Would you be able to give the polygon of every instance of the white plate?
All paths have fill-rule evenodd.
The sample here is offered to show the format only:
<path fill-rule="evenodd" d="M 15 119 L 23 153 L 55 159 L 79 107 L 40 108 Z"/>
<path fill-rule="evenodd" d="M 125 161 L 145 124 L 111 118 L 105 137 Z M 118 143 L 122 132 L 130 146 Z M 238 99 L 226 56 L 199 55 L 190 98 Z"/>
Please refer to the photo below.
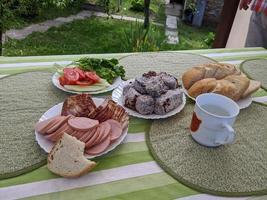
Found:
<path fill-rule="evenodd" d="M 253 100 L 251 96 L 249 96 L 236 102 L 241 110 L 242 109 L 249 107 Z M 188 93 L 186 89 L 185 89 L 183 85 L 182 86 L 184 92 L 188 97 L 194 101 L 195 101 L 195 98 L 191 97 Z"/>
<path fill-rule="evenodd" d="M 182 100 L 182 104 L 173 110 L 169 112 L 164 115 L 151 114 L 149 115 L 143 115 L 135 111 L 124 106 L 123 90 L 123 87 L 127 84 L 132 81 L 134 81 L 134 79 L 130 79 L 132 80 L 125 81 L 120 84 L 112 93 L 112 100 L 113 100 L 124 108 L 129 115 L 140 118 L 149 119 L 158 119 L 167 118 L 176 114 L 180 112 L 184 107 L 186 103 L 186 97 L 184 93 L 183 94 Z"/>
<path fill-rule="evenodd" d="M 113 84 L 106 88 L 102 90 L 87 92 L 81 92 L 69 90 L 65 88 L 61 85 L 60 86 L 59 79 L 60 75 L 56 72 L 52 77 L 52 82 L 57 88 L 66 92 L 67 92 L 75 94 L 87 93 L 90 94 L 98 94 L 103 93 L 114 90 L 114 89 L 118 87 L 122 80 L 121 81 L 121 77 L 117 77 L 113 82 Z"/>
<path fill-rule="evenodd" d="M 39 121 L 43 121 L 50 118 L 61 114 L 62 107 L 63 103 L 60 103 L 52 107 L 43 114 L 39 120 Z M 54 143 L 48 140 L 41 134 L 35 131 L 36 140 L 43 150 L 44 149 L 47 153 L 51 151 L 51 150 L 54 145 Z M 96 157 L 101 156 L 116 148 L 119 144 L 123 141 L 127 134 L 128 128 L 124 130 L 120 138 L 119 138 L 108 147 L 107 150 L 100 154 L 92 156 L 87 154 L 85 154 L 85 157 L 89 159 Z M 98 98 L 93 98 L 94 103 L 98 106 L 104 101 L 104 99 Z"/>

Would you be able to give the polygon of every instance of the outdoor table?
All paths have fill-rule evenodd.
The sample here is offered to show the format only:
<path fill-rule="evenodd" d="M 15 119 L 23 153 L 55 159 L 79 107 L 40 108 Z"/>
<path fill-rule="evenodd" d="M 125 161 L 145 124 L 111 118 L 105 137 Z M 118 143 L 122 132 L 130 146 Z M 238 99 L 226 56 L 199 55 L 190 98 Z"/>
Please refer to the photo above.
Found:
<path fill-rule="evenodd" d="M 137 119 L 135 117 L 130 123 L 129 131 L 126 139 L 121 146 L 119 151 L 113 152 L 100 163 L 98 168 L 82 177 L 77 179 L 67 179 L 55 176 L 50 172 L 45 165 L 31 172 L 12 178 L 0 180 L 0 199 L 32 198 L 33 199 L 176 199 L 180 198 L 185 199 L 220 199 L 223 197 L 217 197 L 206 194 L 202 194 L 178 182 L 162 170 L 154 160 L 150 154 L 145 141 L 145 135 L 149 128 L 150 124 L 148 120 Z M 0 57 L 0 75 L 1 77 L 30 70 L 45 70 L 50 68 L 55 63 L 64 64 L 86 55 L 61 55 L 57 56 L 43 56 L 21 57 Z M 241 49 L 219 49 L 182 51 L 180 52 L 199 54 L 213 59 L 219 62 L 229 63 L 239 65 L 243 60 L 257 58 L 267 58 L 267 50 L 263 48 L 245 48 Z M 255 101 L 267 103 L 267 93 L 261 89 L 252 96 Z M 133 53 L 121 53 L 117 54 L 91 54 L 92 57 L 111 58 L 120 58 L 126 55 L 130 55 Z M 245 196 L 237 199 L 247 199 Z M 252 199 L 257 197 L 249 197 Z"/>

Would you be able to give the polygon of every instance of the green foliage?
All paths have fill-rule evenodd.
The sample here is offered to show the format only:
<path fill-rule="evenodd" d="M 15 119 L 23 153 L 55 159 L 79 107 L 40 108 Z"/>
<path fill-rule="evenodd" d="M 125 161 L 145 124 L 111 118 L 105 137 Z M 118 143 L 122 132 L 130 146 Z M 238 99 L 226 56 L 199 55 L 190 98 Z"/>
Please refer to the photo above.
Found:
<path fill-rule="evenodd" d="M 96 1 L 96 5 L 98 5 L 104 7 L 105 11 L 108 15 L 117 11 L 118 10 L 117 5 L 117 0 L 98 0 Z"/>
<path fill-rule="evenodd" d="M 16 27 L 20 27 L 20 24 L 27 24 L 27 21 L 34 21 L 34 19 L 39 17 L 40 15 L 44 15 L 43 16 L 47 13 L 51 14 L 50 10 L 54 10 L 57 9 L 57 11 L 61 9 L 63 10 L 68 7 L 71 8 L 80 6 L 80 4 L 85 0 L 1 0 L 1 4 L 3 11 L 2 15 L 0 19 L 0 22 L 5 30 L 9 28 Z"/>
<path fill-rule="evenodd" d="M 131 0 L 131 5 L 130 9 L 137 12 L 143 12 L 144 10 L 144 0 Z"/>
<path fill-rule="evenodd" d="M 211 46 L 213 43 L 215 39 L 215 35 L 214 32 L 209 32 L 207 36 L 204 40 L 205 43 L 209 46 Z"/>
<path fill-rule="evenodd" d="M 117 64 L 119 64 L 118 60 L 113 58 L 114 59 L 107 60 L 109 59 L 101 59 L 86 57 L 84 57 L 74 62 L 80 68 L 85 71 L 94 71 L 102 78 L 106 80 L 110 83 L 112 83 L 115 77 L 121 76 L 123 79 L 125 76 L 125 71 L 123 67 L 119 65 Z"/>
<path fill-rule="evenodd" d="M 132 52 L 136 52 L 155 51 L 159 51 L 162 44 L 163 44 L 164 36 L 164 34 L 162 38 L 162 32 L 157 29 L 156 27 L 152 26 L 148 29 L 144 29 L 142 24 L 135 22 L 135 24 L 131 23 L 131 25 L 130 29 L 125 29 L 124 34 L 122 39 L 122 43 L 125 50 L 131 49 L 129 50 Z"/>
<path fill-rule="evenodd" d="M 16 13 L 16 15 L 21 16 L 27 18 L 29 18 L 37 16 L 39 14 L 40 10 L 42 7 L 42 0 L 16 0 L 18 1 L 14 1 L 13 8 L 13 9 L 11 8 L 12 11 Z"/>
<path fill-rule="evenodd" d="M 15 40 L 11 39 L 3 45 L 5 49 L 4 54 L 6 56 L 22 56 L 45 55 L 59 55 L 99 53 L 117 53 L 139 51 L 177 50 L 211 48 L 204 41 L 208 34 L 212 30 L 205 27 L 199 28 L 194 27 L 183 24 L 184 23 L 179 24 L 179 33 L 180 43 L 177 45 L 170 45 L 165 43 L 165 31 L 164 27 L 158 26 L 151 24 L 145 40 L 140 36 L 144 36 L 143 24 L 139 23 L 135 26 L 127 21 L 102 18 L 95 18 L 94 17 L 84 20 L 77 20 L 59 27 L 51 28 L 47 31 L 43 33 L 38 32 L 34 33 L 22 40 Z M 139 30 L 138 32 L 136 27 L 139 26 Z"/>
<path fill-rule="evenodd" d="M 186 9 L 191 10 L 193 14 L 196 12 L 196 0 L 186 0 Z"/>

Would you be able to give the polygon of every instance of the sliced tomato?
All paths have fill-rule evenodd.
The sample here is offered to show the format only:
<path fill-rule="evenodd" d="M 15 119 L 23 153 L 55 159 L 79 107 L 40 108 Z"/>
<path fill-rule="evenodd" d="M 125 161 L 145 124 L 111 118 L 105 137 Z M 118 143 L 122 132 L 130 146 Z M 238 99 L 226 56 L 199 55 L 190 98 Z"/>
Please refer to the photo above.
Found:
<path fill-rule="evenodd" d="M 85 72 L 79 68 L 77 67 L 75 67 L 74 70 L 79 73 L 79 79 L 80 81 L 85 79 Z"/>
<path fill-rule="evenodd" d="M 96 83 L 100 81 L 100 77 L 94 72 L 85 72 L 86 79 L 89 80 L 94 81 L 92 82 Z"/>
<path fill-rule="evenodd" d="M 60 76 L 59 79 L 60 86 L 61 85 L 63 86 L 66 85 L 66 81 L 64 76 Z"/>
<path fill-rule="evenodd" d="M 62 71 L 64 72 L 64 76 L 67 81 L 68 83 L 69 81 L 69 84 L 73 85 L 74 83 L 75 85 L 77 80 L 78 82 L 79 78 L 79 73 L 72 68 L 66 68 Z"/>
<path fill-rule="evenodd" d="M 89 86 L 93 84 L 93 82 L 91 81 L 76 81 L 76 84 L 82 86 Z"/>

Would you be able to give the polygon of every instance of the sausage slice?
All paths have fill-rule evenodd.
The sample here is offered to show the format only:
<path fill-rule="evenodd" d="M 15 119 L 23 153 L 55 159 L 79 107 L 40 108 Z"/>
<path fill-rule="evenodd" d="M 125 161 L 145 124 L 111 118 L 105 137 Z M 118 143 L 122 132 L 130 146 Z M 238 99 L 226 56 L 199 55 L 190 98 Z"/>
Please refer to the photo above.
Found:
<path fill-rule="evenodd" d="M 56 116 L 54 117 L 53 117 L 49 119 L 39 122 L 35 125 L 35 129 L 38 133 L 43 134 L 47 133 L 46 132 L 47 128 L 51 126 L 51 124 L 53 124 L 55 119 L 56 119 L 61 116 Z"/>
<path fill-rule="evenodd" d="M 85 150 L 85 152 L 89 155 L 96 155 L 101 153 L 105 151 L 109 146 L 111 141 L 110 142 L 110 137 L 107 137 L 105 140 L 98 144 L 90 148 Z"/>
<path fill-rule="evenodd" d="M 106 122 L 110 124 L 111 128 L 111 142 L 112 142 L 118 139 L 122 134 L 123 130 L 121 125 L 118 121 L 111 119 L 107 120 Z"/>
<path fill-rule="evenodd" d="M 94 120 L 89 118 L 83 117 L 74 117 L 76 118 L 72 118 L 68 120 L 68 123 L 73 129 L 81 131 L 86 131 L 94 127 L 99 124 L 98 120 Z"/>

